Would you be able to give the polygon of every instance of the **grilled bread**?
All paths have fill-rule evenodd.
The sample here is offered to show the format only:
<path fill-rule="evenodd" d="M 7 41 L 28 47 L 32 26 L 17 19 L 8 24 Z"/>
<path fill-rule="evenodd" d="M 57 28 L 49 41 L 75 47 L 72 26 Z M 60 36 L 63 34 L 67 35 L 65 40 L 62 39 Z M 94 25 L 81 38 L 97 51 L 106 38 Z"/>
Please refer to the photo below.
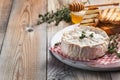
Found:
<path fill-rule="evenodd" d="M 99 13 L 99 9 L 96 7 L 92 7 L 88 8 L 88 9 L 85 14 L 82 21 L 81 21 L 80 25 L 89 26 L 96 26 L 98 24 L 99 20 L 98 19 Z"/>
<path fill-rule="evenodd" d="M 120 33 L 120 29 L 119 25 L 115 25 L 107 24 L 103 23 L 105 24 L 101 24 L 97 25 L 100 26 L 98 27 L 104 30 L 108 35 L 114 35 L 112 34 Z"/>
<path fill-rule="evenodd" d="M 120 9 L 118 8 L 108 8 L 110 9 L 105 9 L 100 11 L 100 13 L 99 20 L 103 23 L 109 23 L 117 25 L 120 25 Z"/>

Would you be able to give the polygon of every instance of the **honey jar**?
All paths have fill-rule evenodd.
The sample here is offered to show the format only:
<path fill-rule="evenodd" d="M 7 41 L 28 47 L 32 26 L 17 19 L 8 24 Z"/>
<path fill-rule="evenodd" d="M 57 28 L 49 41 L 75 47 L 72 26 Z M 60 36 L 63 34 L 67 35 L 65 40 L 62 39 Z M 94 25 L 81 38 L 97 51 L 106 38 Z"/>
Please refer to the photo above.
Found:
<path fill-rule="evenodd" d="M 85 11 L 81 11 L 79 12 L 72 12 L 70 13 L 71 19 L 74 24 L 80 23 L 82 20 L 85 13 Z"/>

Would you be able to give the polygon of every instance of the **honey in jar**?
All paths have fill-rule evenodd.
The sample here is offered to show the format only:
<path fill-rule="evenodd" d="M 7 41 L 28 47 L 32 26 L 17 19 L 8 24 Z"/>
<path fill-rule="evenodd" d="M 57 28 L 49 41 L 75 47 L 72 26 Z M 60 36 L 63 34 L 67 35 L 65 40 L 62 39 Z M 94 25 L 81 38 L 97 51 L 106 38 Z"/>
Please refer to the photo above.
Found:
<path fill-rule="evenodd" d="M 85 11 L 81 11 L 79 12 L 72 12 L 70 13 L 71 19 L 74 24 L 80 23 L 82 20 L 85 13 Z"/>

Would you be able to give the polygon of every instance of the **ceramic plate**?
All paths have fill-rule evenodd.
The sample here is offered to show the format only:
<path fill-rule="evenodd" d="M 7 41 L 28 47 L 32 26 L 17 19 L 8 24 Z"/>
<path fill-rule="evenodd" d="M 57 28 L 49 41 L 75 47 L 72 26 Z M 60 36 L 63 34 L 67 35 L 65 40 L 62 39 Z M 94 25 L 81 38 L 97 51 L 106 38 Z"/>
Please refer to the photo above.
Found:
<path fill-rule="evenodd" d="M 52 52 L 51 52 L 57 59 L 64 63 L 68 65 L 76 68 L 88 70 L 99 71 L 111 71 L 120 70 L 120 62 L 113 63 L 109 64 L 97 64 L 90 62 L 76 61 L 66 58 L 64 58 L 60 55 L 56 53 Z M 72 25 L 65 28 L 56 33 L 53 37 L 50 44 L 50 47 L 54 47 L 55 43 L 60 42 L 61 42 L 61 38 L 64 32 L 71 30 L 78 26 L 78 24 L 74 24 L 76 25 Z"/>

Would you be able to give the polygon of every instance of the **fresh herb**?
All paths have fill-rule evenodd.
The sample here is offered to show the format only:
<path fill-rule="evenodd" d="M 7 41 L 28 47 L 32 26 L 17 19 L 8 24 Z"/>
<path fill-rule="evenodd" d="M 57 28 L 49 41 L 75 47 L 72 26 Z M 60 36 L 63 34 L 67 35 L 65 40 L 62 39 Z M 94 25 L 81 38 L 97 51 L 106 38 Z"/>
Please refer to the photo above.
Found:
<path fill-rule="evenodd" d="M 86 37 L 85 32 L 83 30 L 82 33 L 80 37 L 78 38 L 81 39 L 82 39 Z"/>
<path fill-rule="evenodd" d="M 93 37 L 93 33 L 92 32 L 89 36 L 92 38 Z"/>
<path fill-rule="evenodd" d="M 84 35 L 86 34 L 83 30 L 82 33 L 80 37 L 78 38 L 81 39 L 88 37 L 88 36 Z M 92 38 L 94 36 L 92 32 L 89 36 L 90 37 Z"/>
<path fill-rule="evenodd" d="M 120 58 L 120 53 L 115 54 Z"/>
<path fill-rule="evenodd" d="M 108 48 L 108 52 L 112 53 L 116 53 L 116 45 L 113 43 L 109 45 Z"/>
<path fill-rule="evenodd" d="M 84 31 L 81 32 L 84 34 L 86 34 L 86 32 Z"/>
<path fill-rule="evenodd" d="M 37 25 L 41 24 L 45 22 L 49 23 L 50 25 L 50 23 L 55 21 L 55 25 L 58 25 L 61 21 L 70 22 L 71 22 L 70 12 L 69 8 L 65 7 L 64 7 L 60 9 L 59 9 L 55 12 L 51 11 L 53 12 L 48 12 L 45 14 L 44 15 L 40 14 L 39 15 L 39 22 L 38 20 Z"/>
<path fill-rule="evenodd" d="M 78 38 L 82 39 L 86 37 L 85 34 L 83 34 Z"/>
<path fill-rule="evenodd" d="M 117 44 L 118 46 L 118 41 L 117 41 L 120 37 L 119 38 L 120 34 L 117 34 L 115 35 L 110 36 L 110 39 L 108 47 L 108 52 L 112 54 L 113 53 L 115 53 L 119 58 L 120 56 L 120 54 L 116 51 L 118 51 L 118 47 Z"/>
<path fill-rule="evenodd" d="M 62 43 L 59 42 L 55 43 L 54 47 L 55 46 L 57 46 L 61 44 Z"/>

